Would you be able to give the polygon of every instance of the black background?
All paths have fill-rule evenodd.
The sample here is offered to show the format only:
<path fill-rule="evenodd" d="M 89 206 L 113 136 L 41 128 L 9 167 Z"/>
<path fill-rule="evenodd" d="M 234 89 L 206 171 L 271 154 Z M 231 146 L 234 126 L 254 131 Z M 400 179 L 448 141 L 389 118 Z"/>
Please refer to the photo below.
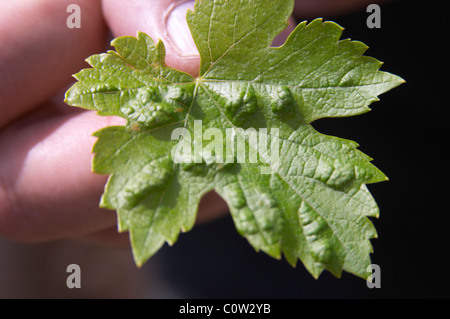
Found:
<path fill-rule="evenodd" d="M 406 83 L 380 96 L 380 101 L 371 105 L 372 111 L 356 117 L 320 120 L 312 125 L 320 132 L 354 140 L 360 144 L 360 150 L 374 158 L 374 164 L 390 177 L 390 182 L 368 185 L 380 208 L 380 218 L 373 221 L 377 229 L 379 238 L 371 241 L 374 247 L 372 262 L 381 266 L 381 289 L 368 289 L 364 280 L 345 273 L 340 280 L 325 272 L 315 281 L 300 262 L 295 270 L 284 261 L 277 261 L 262 253 L 256 253 L 246 240 L 238 235 L 229 217 L 204 225 L 195 226 L 191 232 L 182 235 L 174 246 L 164 248 L 153 258 L 165 281 L 178 297 L 203 298 L 448 298 L 450 279 L 447 268 L 448 264 L 450 224 L 448 200 L 449 156 L 446 150 L 448 146 L 449 103 L 446 97 L 448 90 L 448 13 L 434 1 L 408 1 L 404 0 L 381 5 L 381 29 L 370 29 L 365 25 L 368 14 L 365 10 L 344 16 L 323 18 L 339 23 L 345 29 L 342 37 L 361 41 L 370 46 L 366 54 L 385 62 L 381 69 L 398 75 L 405 79 Z"/>

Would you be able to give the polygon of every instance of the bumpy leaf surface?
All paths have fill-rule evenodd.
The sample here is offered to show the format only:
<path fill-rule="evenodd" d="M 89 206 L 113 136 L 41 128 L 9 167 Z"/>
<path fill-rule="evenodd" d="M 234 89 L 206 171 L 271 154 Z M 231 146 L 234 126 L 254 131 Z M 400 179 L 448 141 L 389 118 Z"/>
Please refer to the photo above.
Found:
<path fill-rule="evenodd" d="M 293 9 L 293 1 L 279 0 L 248 1 L 242 0 L 202 0 L 196 2 L 194 12 L 188 10 L 187 21 L 201 57 L 200 75 L 196 78 L 166 66 L 164 45 L 141 32 L 136 37 L 120 37 L 111 42 L 116 50 L 86 59 L 92 67 L 74 75 L 78 81 L 65 95 L 68 104 L 98 111 L 102 115 L 117 115 L 127 119 L 127 126 L 108 127 L 95 133 L 98 138 L 94 151 L 93 169 L 98 174 L 110 174 L 100 205 L 118 211 L 119 231 L 129 231 L 136 264 L 141 265 L 166 242 L 173 245 L 181 231 L 188 231 L 194 226 L 199 201 L 205 193 L 213 189 L 227 201 L 238 232 L 247 238 L 253 247 L 279 259 L 283 255 L 292 266 L 300 259 L 311 274 L 317 278 L 325 268 L 338 277 L 344 270 L 366 279 L 372 250 L 370 239 L 377 235 L 368 217 L 377 217 L 380 212 L 365 184 L 387 180 L 385 175 L 370 163 L 371 159 L 358 150 L 356 142 L 319 134 L 310 123 L 321 118 L 351 116 L 366 112 L 370 103 L 378 100 L 377 96 L 403 82 L 399 77 L 379 70 L 381 62 L 363 55 L 367 47 L 361 42 L 340 39 L 342 28 L 333 22 L 324 22 L 320 19 L 300 23 L 281 47 L 271 47 L 272 39 L 287 26 L 287 20 Z M 233 152 L 225 154 L 219 146 L 235 145 L 237 140 L 241 141 Z"/>

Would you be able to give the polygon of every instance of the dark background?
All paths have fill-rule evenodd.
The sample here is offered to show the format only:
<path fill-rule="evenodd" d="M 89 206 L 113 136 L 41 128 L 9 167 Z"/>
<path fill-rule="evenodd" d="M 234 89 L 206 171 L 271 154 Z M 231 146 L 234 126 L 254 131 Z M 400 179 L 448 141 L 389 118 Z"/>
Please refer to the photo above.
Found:
<path fill-rule="evenodd" d="M 365 25 L 368 14 L 365 10 L 344 16 L 323 18 L 338 23 L 345 28 L 343 37 L 361 41 L 370 46 L 366 54 L 385 62 L 381 69 L 398 75 L 405 79 L 406 83 L 380 96 L 380 101 L 371 105 L 372 111 L 357 117 L 321 120 L 313 124 L 317 131 L 357 141 L 360 145 L 360 150 L 374 158 L 374 164 L 388 175 L 390 182 L 368 185 L 380 208 L 380 218 L 373 221 L 377 229 L 379 238 L 371 241 L 375 249 L 371 261 L 381 266 L 381 289 L 368 289 L 365 281 L 345 272 L 340 280 L 325 272 L 315 281 L 300 262 L 295 270 L 284 261 L 277 261 L 262 253 L 256 253 L 246 240 L 238 235 L 229 217 L 207 224 L 196 226 L 191 232 L 181 235 L 175 246 L 163 248 L 153 259 L 151 267 L 157 266 L 161 279 L 169 286 L 170 296 L 196 298 L 449 298 L 450 277 L 447 273 L 450 229 L 449 207 L 447 206 L 449 169 L 447 150 L 448 140 L 449 104 L 446 98 L 448 78 L 447 72 L 448 12 L 434 1 L 406 1 L 392 1 L 381 6 L 381 29 L 370 29 Z"/>

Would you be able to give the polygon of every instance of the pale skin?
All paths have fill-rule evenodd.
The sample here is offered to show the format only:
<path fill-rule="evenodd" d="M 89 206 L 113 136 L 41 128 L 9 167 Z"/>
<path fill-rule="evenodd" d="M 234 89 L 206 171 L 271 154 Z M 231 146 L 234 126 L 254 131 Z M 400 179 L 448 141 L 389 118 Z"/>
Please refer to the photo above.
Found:
<path fill-rule="evenodd" d="M 71 75 L 86 67 L 85 58 L 93 54 L 106 51 L 109 29 L 114 36 L 135 35 L 138 30 L 146 32 L 155 40 L 161 38 L 167 47 L 167 65 L 198 76 L 199 57 L 195 54 L 184 54 L 180 44 L 166 32 L 162 17 L 178 1 L 172 0 L 151 1 L 95 0 L 24 0 L 20 1 L 1 1 L 0 6 L 0 105 L 0 235 L 20 242 L 40 242 L 70 238 L 75 238 L 115 246 L 128 246 L 128 234 L 117 234 L 116 214 L 112 211 L 99 208 L 98 204 L 107 177 L 91 173 L 92 147 L 96 140 L 91 134 L 101 128 L 112 125 L 122 125 L 126 122 L 122 118 L 98 116 L 95 112 L 69 107 L 62 102 L 64 92 L 73 81 Z M 299 17 L 307 18 L 359 9 L 375 1 L 357 0 L 323 0 L 319 1 L 297 0 L 295 10 Z M 197 221 L 204 222 L 227 213 L 227 205 L 214 193 L 209 193 L 200 204 Z M 76 2 L 82 9 L 82 29 L 66 28 L 67 5 Z M 294 26 L 292 22 L 287 31 L 277 39 L 281 43 Z"/>

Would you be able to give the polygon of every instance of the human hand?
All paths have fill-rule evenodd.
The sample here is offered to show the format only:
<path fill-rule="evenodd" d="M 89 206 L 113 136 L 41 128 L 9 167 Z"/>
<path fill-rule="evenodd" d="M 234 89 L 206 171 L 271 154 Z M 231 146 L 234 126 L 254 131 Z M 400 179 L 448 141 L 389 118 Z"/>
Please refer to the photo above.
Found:
<path fill-rule="evenodd" d="M 78 1 L 82 11 L 82 29 L 69 29 L 66 25 L 68 1 L 40 0 L 36 1 L 4 1 L 0 3 L 0 37 L 2 41 L 0 52 L 0 115 L 0 234 L 11 239 L 28 242 L 36 242 L 82 236 L 97 233 L 99 237 L 112 238 L 121 241 L 123 236 L 110 236 L 117 220 L 112 212 L 98 208 L 98 202 L 106 177 L 90 173 L 91 156 L 90 152 L 95 139 L 91 136 L 94 131 L 108 125 L 121 123 L 121 119 L 100 117 L 91 112 L 86 112 L 63 105 L 62 93 L 72 81 L 71 74 L 86 66 L 83 61 L 87 56 L 104 50 L 107 32 L 99 1 L 82 0 Z"/>
<path fill-rule="evenodd" d="M 0 216 L 0 235 L 19 241 L 36 242 L 68 238 L 82 238 L 115 245 L 128 244 L 127 234 L 117 235 L 115 212 L 99 209 L 98 204 L 107 177 L 91 173 L 92 147 L 96 140 L 91 134 L 105 126 L 125 124 L 123 118 L 98 116 L 95 112 L 72 108 L 62 103 L 64 92 L 72 81 L 71 75 L 85 67 L 84 59 L 92 54 L 105 51 L 109 28 L 115 37 L 123 35 L 135 35 L 138 30 L 146 32 L 155 40 L 162 38 L 167 50 L 166 62 L 170 66 L 197 76 L 199 61 L 199 56 L 186 25 L 185 16 L 187 8 L 193 8 L 193 1 L 162 0 L 158 1 L 118 0 L 76 0 L 81 9 L 81 29 L 70 29 L 66 27 L 67 7 L 73 0 L 30 0 L 26 1 L 5 1 L 0 3 L 0 37 L 2 41 L 0 52 Z M 226 204 L 214 193 L 209 193 L 200 203 L 198 221 L 206 221 L 227 212 Z M 310 5 L 316 1 L 297 1 L 299 9 L 303 15 L 332 6 L 330 1 L 319 1 L 322 7 Z M 296 24 L 292 18 L 290 27 L 274 41 L 275 45 L 281 44 Z M 340 1 L 344 5 L 358 0 Z"/>
<path fill-rule="evenodd" d="M 127 235 L 117 235 L 116 213 L 97 207 L 107 177 L 91 173 L 92 147 L 96 140 L 92 133 L 106 126 L 125 124 L 124 119 L 116 117 L 102 117 L 93 112 L 69 107 L 62 102 L 64 92 L 73 80 L 70 75 L 87 66 L 83 60 L 89 56 L 106 50 L 107 36 L 107 27 L 104 20 L 100 1 L 86 0 L 76 1 L 81 9 L 81 29 L 70 29 L 66 26 L 67 6 L 74 1 L 36 0 L 38 1 L 0 2 L 0 37 L 3 41 L 0 51 L 0 72 L 1 76 L 0 97 L 0 235 L 22 242 L 38 242 L 68 238 L 81 238 L 114 245 L 128 245 Z M 158 11 L 154 11 L 154 6 L 166 11 L 174 1 L 147 2 L 145 12 L 149 13 L 149 20 L 134 20 L 132 15 L 141 3 L 137 1 L 120 1 L 126 8 L 108 8 L 107 14 L 124 14 L 109 22 L 115 33 L 136 35 L 136 31 L 162 30 L 163 26 L 151 24 L 162 22 L 153 18 Z M 210 193 L 201 201 L 197 220 L 204 221 L 226 213 L 228 207 L 216 194 Z M 187 72 L 194 72 L 198 57 L 194 55 L 172 60 L 172 65 Z M 184 52 L 183 48 L 184 44 L 178 44 L 178 48 Z M 185 19 L 177 14 L 176 19 Z"/>

